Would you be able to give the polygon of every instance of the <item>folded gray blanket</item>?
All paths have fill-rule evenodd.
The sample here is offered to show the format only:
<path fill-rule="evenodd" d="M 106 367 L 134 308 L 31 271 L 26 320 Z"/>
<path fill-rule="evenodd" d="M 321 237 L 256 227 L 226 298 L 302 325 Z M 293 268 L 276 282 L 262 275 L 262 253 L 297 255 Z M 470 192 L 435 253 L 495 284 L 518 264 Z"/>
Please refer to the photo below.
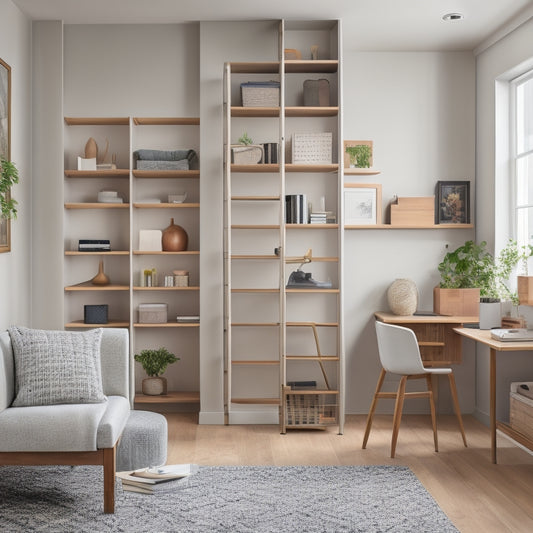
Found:
<path fill-rule="evenodd" d="M 176 161 L 187 159 L 191 162 L 196 156 L 195 150 L 163 150 L 141 149 L 134 152 L 134 158 L 137 160 Z"/>
<path fill-rule="evenodd" d="M 137 160 L 136 164 L 136 168 L 140 170 L 189 170 L 189 161 L 186 159 L 176 161 L 167 161 L 145 160 Z"/>

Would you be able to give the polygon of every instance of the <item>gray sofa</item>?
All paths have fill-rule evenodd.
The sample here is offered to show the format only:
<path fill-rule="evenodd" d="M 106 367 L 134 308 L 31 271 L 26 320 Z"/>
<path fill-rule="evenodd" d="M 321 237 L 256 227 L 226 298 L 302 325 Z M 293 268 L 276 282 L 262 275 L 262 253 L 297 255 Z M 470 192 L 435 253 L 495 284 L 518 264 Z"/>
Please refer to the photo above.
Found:
<path fill-rule="evenodd" d="M 11 338 L 8 332 L 0 333 L 0 465 L 102 465 L 104 474 L 104 513 L 113 513 L 116 458 L 116 446 L 128 419 L 134 398 L 132 368 L 129 353 L 128 331 L 124 329 L 103 328 L 100 350 L 100 358 L 103 392 L 108 400 L 98 403 L 81 403 L 12 407 L 15 396 L 15 362 Z"/>

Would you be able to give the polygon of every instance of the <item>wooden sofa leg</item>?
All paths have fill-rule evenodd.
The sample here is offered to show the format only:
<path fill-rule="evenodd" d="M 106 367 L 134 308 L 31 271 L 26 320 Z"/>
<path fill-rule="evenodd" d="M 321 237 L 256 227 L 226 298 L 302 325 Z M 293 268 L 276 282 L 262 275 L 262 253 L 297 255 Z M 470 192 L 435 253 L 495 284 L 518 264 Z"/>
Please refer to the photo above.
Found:
<path fill-rule="evenodd" d="M 104 484 L 104 513 L 114 513 L 115 497 L 115 482 L 116 458 L 115 447 L 111 448 L 107 448 L 103 449 L 103 462 Z"/>

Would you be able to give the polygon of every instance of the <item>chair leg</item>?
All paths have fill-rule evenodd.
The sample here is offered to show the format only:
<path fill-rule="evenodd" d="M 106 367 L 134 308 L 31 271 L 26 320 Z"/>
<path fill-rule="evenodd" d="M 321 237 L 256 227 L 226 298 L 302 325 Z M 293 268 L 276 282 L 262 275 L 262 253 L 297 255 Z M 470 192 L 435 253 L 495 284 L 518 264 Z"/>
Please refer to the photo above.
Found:
<path fill-rule="evenodd" d="M 395 458 L 395 452 L 403 408 L 403 404 L 405 395 L 405 391 L 407 379 L 406 375 L 401 377 L 400 383 L 397 394 L 393 422 L 393 429 L 391 445 L 391 458 Z"/>
<path fill-rule="evenodd" d="M 465 447 L 467 447 L 467 443 L 460 408 L 457 393 L 456 384 L 453 372 L 448 375 L 450 387 L 454 408 L 459 425 L 463 441 Z"/>
<path fill-rule="evenodd" d="M 103 462 L 104 484 L 104 513 L 114 513 L 115 497 L 115 476 L 116 462 L 115 447 L 111 448 L 103 448 Z"/>
<path fill-rule="evenodd" d="M 383 384 L 386 373 L 386 371 L 382 368 L 377 384 L 374 396 L 371 405 L 367 419 L 366 427 L 363 442 L 362 449 L 366 449 L 366 447 L 370 432 L 372 424 L 374 413 L 377 405 L 378 395 L 380 391 Z"/>
<path fill-rule="evenodd" d="M 429 394 L 430 409 L 433 429 L 434 439 L 435 452 L 438 452 L 438 441 L 436 419 L 436 413 L 434 400 L 433 393 L 433 388 L 432 384 L 431 375 L 427 373 L 426 378 L 427 386 Z"/>

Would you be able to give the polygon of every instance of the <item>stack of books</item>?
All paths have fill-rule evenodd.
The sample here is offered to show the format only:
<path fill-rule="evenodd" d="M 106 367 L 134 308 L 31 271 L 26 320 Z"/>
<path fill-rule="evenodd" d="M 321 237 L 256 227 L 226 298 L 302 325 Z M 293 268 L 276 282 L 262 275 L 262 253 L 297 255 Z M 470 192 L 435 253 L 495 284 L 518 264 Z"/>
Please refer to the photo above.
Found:
<path fill-rule="evenodd" d="M 198 465 L 192 464 L 184 464 L 180 465 L 172 465 L 156 468 L 146 468 L 131 472 L 117 472 L 117 477 L 121 480 L 123 490 L 128 491 L 146 494 L 154 494 L 173 491 L 183 488 L 188 485 L 189 477 L 193 474 L 198 471 Z"/>
<path fill-rule="evenodd" d="M 309 220 L 310 224 L 318 224 L 335 223 L 336 219 L 335 214 L 331 211 L 312 211 L 309 217 L 311 219 Z"/>
<path fill-rule="evenodd" d="M 99 252 L 110 251 L 111 249 L 109 240 L 101 240 L 103 239 L 98 240 L 80 239 L 78 245 L 78 251 L 83 252 Z"/>

